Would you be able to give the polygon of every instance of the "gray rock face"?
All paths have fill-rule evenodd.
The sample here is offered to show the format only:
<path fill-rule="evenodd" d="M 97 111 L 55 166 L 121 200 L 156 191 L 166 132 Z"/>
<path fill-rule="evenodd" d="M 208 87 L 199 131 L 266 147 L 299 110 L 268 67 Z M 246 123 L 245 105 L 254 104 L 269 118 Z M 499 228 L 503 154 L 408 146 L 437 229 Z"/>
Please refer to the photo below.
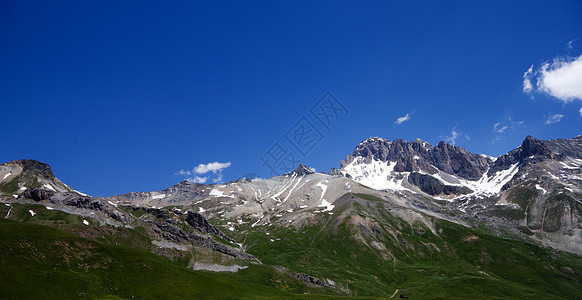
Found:
<path fill-rule="evenodd" d="M 28 172 L 35 173 L 47 179 L 54 179 L 55 177 L 49 165 L 33 159 L 24 159 L 20 160 L 14 161 L 15 164 L 21 165 L 24 171 Z"/>
<path fill-rule="evenodd" d="M 408 182 L 419 187 L 422 191 L 430 195 L 434 196 L 443 194 L 447 195 L 451 195 L 468 194 L 473 192 L 466 187 L 458 186 L 445 185 L 435 178 L 429 175 L 417 173 L 411 173 L 408 177 Z"/>
<path fill-rule="evenodd" d="M 119 202 L 137 205 L 145 205 L 143 204 L 155 205 L 159 207 L 167 206 L 196 200 L 204 197 L 207 186 L 202 184 L 194 183 L 185 180 L 162 191 L 154 192 L 133 192 L 106 198 L 113 202 Z"/>
<path fill-rule="evenodd" d="M 290 176 L 294 174 L 297 176 L 303 176 L 315 173 L 315 172 L 306 166 L 302 164 L 300 164 L 295 170 L 286 174 L 284 174 Z"/>
<path fill-rule="evenodd" d="M 294 276 L 298 279 L 307 283 L 308 283 L 329 288 L 336 288 L 312 276 L 308 275 L 304 273 L 293 273 Z"/>
<path fill-rule="evenodd" d="M 563 161 L 569 157 L 578 159 L 582 159 L 582 138 L 581 136 L 571 139 L 545 140 L 541 141 L 531 136 L 527 136 L 521 146 L 499 157 L 492 165 L 488 173 L 488 174 L 492 174 L 501 170 L 507 169 L 511 165 L 516 163 L 527 164 L 535 163 L 550 159 L 554 159 L 559 161 Z"/>
<path fill-rule="evenodd" d="M 176 243 L 181 243 L 185 241 L 190 242 L 192 245 L 204 247 L 233 257 L 245 259 L 250 259 L 259 262 L 254 256 L 226 245 L 216 242 L 212 238 L 199 235 L 192 232 L 187 232 L 176 226 L 165 222 L 149 222 L 155 225 L 151 227 L 151 229 L 155 235 L 161 236 L 164 240 Z"/>
<path fill-rule="evenodd" d="M 96 211 L 104 214 L 109 217 L 110 217 L 119 222 L 127 224 L 133 222 L 133 217 L 126 213 L 121 211 L 108 203 L 104 200 L 99 198 L 94 198 L 86 196 L 81 196 L 75 193 L 55 193 L 49 200 L 52 204 L 70 206 L 78 208 Z"/>
<path fill-rule="evenodd" d="M 394 141 L 390 141 L 379 138 L 369 138 L 358 145 L 352 154 L 346 158 L 346 162 L 342 162 L 342 167 L 353 160 L 356 157 L 363 157 L 371 160 L 390 161 L 397 161 L 394 171 L 399 172 L 415 172 L 422 171 L 433 174 L 440 170 L 449 174 L 458 176 L 465 179 L 476 180 L 480 178 L 487 170 L 491 161 L 488 157 L 472 153 L 460 147 L 447 144 L 441 141 L 437 146 L 433 146 L 426 142 L 418 139 L 413 142 L 410 142 L 399 139 Z"/>
<path fill-rule="evenodd" d="M 198 213 L 188 211 L 186 218 L 186 222 L 191 226 L 196 229 L 202 232 L 214 234 L 222 238 L 232 242 L 236 242 L 214 226 L 209 223 L 203 216 Z"/>
<path fill-rule="evenodd" d="M 28 189 L 38 189 L 51 190 L 57 192 L 73 192 L 74 190 L 55 177 L 49 165 L 32 159 L 21 159 L 0 164 L 0 190 L 7 194 L 17 195 L 21 194 Z M 6 188 L 7 183 L 10 187 Z"/>
<path fill-rule="evenodd" d="M 19 196 L 20 198 L 31 199 L 35 201 L 41 201 L 50 199 L 55 193 L 56 192 L 48 190 L 40 189 L 32 189 L 30 190 L 25 190 L 24 193 Z"/>

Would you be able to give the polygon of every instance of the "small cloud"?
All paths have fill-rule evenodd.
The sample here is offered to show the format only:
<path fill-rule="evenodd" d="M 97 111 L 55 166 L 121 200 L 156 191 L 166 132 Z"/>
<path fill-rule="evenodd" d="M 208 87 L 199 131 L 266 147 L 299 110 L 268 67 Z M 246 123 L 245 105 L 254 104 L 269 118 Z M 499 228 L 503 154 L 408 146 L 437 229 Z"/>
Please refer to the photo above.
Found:
<path fill-rule="evenodd" d="M 509 127 L 506 125 L 504 125 L 500 122 L 498 122 L 494 124 L 494 132 L 501 133 L 502 133 Z"/>
<path fill-rule="evenodd" d="M 523 127 L 525 127 L 525 122 L 521 121 L 513 121 L 513 120 L 510 115 L 508 115 L 503 118 L 505 119 L 494 124 L 493 125 L 493 130 L 494 136 L 492 141 L 491 139 L 491 143 L 495 143 L 499 141 L 501 141 L 501 135 L 508 132 L 509 129 L 510 131 L 515 132 L 518 128 Z"/>
<path fill-rule="evenodd" d="M 579 112 L 582 117 L 582 108 L 580 108 Z"/>
<path fill-rule="evenodd" d="M 213 179 L 213 181 L 212 179 L 213 183 L 218 183 L 222 181 L 222 176 L 223 178 L 222 174 L 218 174 L 218 177 Z"/>
<path fill-rule="evenodd" d="M 208 178 L 209 177 L 203 177 L 196 176 L 192 177 L 187 179 L 187 180 L 193 183 L 198 183 L 202 184 L 207 182 Z"/>
<path fill-rule="evenodd" d="M 230 167 L 231 163 L 231 162 L 224 163 L 220 163 L 215 161 L 207 164 L 200 164 L 193 169 L 193 172 L 197 174 L 204 174 L 210 172 L 211 172 L 215 173 L 220 172 L 224 169 Z"/>
<path fill-rule="evenodd" d="M 458 126 L 460 126 L 458 124 L 452 128 L 449 136 L 444 136 L 445 141 L 451 144 L 451 145 L 455 145 L 458 138 L 462 137 L 466 139 L 466 140 L 470 140 L 470 139 L 469 135 L 465 134 L 458 130 Z"/>
<path fill-rule="evenodd" d="M 181 169 L 180 171 L 179 169 L 179 171 L 174 174 L 176 175 L 190 175 L 192 174 L 191 171 Z"/>
<path fill-rule="evenodd" d="M 411 116 L 411 114 L 407 113 L 406 115 L 398 118 L 397 117 L 396 121 L 393 123 L 399 125 L 406 121 L 410 120 Z"/>
<path fill-rule="evenodd" d="M 548 118 L 545 122 L 546 125 L 550 125 L 561 121 L 561 119 L 565 116 L 561 114 L 556 114 L 548 117 Z"/>
<path fill-rule="evenodd" d="M 501 140 L 501 135 L 507 132 L 509 128 L 512 132 L 514 132 L 520 127 L 525 127 L 525 123 L 522 121 L 513 121 L 511 116 L 509 115 L 505 116 L 503 121 L 500 121 L 494 124 L 493 125 L 493 129 L 494 137 L 491 143 L 495 143 Z"/>
<path fill-rule="evenodd" d="M 523 76 L 523 91 L 528 94 L 534 91 L 541 93 L 545 93 L 554 97 L 566 103 L 576 100 L 582 100 L 582 55 L 574 58 L 565 58 L 555 57 L 552 63 L 547 62 L 542 65 L 539 69 L 534 71 L 533 66 L 526 71 Z M 533 79 L 537 80 L 535 89 L 532 84 Z"/>
<path fill-rule="evenodd" d="M 573 45 L 572 44 L 578 39 L 574 39 L 570 41 L 567 43 L 567 48 L 568 50 L 572 50 L 573 49 Z"/>
<path fill-rule="evenodd" d="M 531 65 L 529 69 L 524 73 L 523 78 L 523 92 L 525 93 L 529 93 L 532 91 L 533 87 L 531 81 L 531 79 L 533 71 L 533 65 Z"/>
<path fill-rule="evenodd" d="M 188 181 L 195 183 L 206 183 L 210 179 L 214 183 L 221 182 L 223 177 L 222 172 L 225 169 L 231 166 L 231 162 L 221 163 L 216 161 L 205 164 L 200 164 L 194 167 L 191 171 L 182 169 L 175 173 L 175 175 L 189 176 L 194 175 L 196 176 L 187 178 Z M 206 173 L 212 173 L 212 175 L 203 177 L 198 175 L 208 174 Z"/>

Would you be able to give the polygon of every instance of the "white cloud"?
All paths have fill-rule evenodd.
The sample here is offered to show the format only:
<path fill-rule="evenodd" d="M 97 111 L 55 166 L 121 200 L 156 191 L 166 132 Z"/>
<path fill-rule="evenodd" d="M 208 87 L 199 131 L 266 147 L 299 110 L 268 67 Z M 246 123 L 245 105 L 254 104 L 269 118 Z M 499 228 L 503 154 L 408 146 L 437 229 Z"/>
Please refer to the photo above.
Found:
<path fill-rule="evenodd" d="M 567 48 L 568 50 L 572 50 L 573 48 L 572 43 L 573 45 L 573 41 L 574 42 L 578 39 L 574 39 L 570 41 L 567 43 Z"/>
<path fill-rule="evenodd" d="M 393 123 L 399 125 L 406 121 L 410 120 L 411 116 L 408 112 L 406 115 L 398 118 L 397 117 L 396 121 Z"/>
<path fill-rule="evenodd" d="M 200 164 L 194 167 L 192 171 L 186 170 L 181 170 L 175 173 L 175 175 L 181 175 L 188 176 L 196 174 L 195 176 L 187 178 L 188 181 L 196 183 L 206 183 L 210 178 L 212 181 L 214 183 L 221 182 L 223 177 L 222 172 L 225 169 L 231 166 L 231 162 L 221 163 L 216 161 L 205 164 Z M 211 171 L 212 175 L 203 177 L 197 176 L 210 173 Z M 213 175 L 216 178 L 211 178 Z"/>
<path fill-rule="evenodd" d="M 224 163 L 220 163 L 216 161 L 206 164 L 199 164 L 198 166 L 194 167 L 193 172 L 197 174 L 204 174 L 210 172 L 212 172 L 216 174 L 217 172 L 221 172 L 222 170 L 227 168 L 231 166 L 231 162 Z"/>
<path fill-rule="evenodd" d="M 554 59 L 552 63 L 545 62 L 538 70 L 534 71 L 533 66 L 528 69 L 523 76 L 523 92 L 528 93 L 535 91 L 548 94 L 566 103 L 570 102 L 577 99 L 582 101 L 582 55 L 574 58 L 562 58 L 558 57 Z M 536 80 L 536 88 L 534 89 L 532 83 L 533 78 Z"/>
<path fill-rule="evenodd" d="M 494 124 L 494 131 L 498 133 L 502 133 L 509 127 L 506 125 L 504 125 L 500 122 L 498 122 Z"/>
<path fill-rule="evenodd" d="M 176 175 L 190 175 L 192 174 L 191 171 L 186 170 L 183 169 L 179 170 L 179 171 L 174 174 Z"/>
<path fill-rule="evenodd" d="M 533 87 L 531 81 L 531 79 L 533 71 L 533 65 L 531 65 L 529 69 L 524 73 L 523 78 L 523 90 L 525 93 L 529 93 L 532 91 Z"/>
<path fill-rule="evenodd" d="M 194 183 L 202 183 L 200 184 L 206 183 L 209 177 L 203 177 L 195 176 L 193 177 L 187 179 L 187 180 Z"/>
<path fill-rule="evenodd" d="M 493 128 L 494 138 L 492 139 L 492 143 L 495 143 L 501 140 L 501 135 L 507 132 L 509 128 L 512 132 L 515 132 L 518 128 L 523 127 L 525 127 L 525 122 L 521 121 L 513 121 L 511 116 L 509 115 L 504 117 L 504 120 L 498 122 L 494 124 L 493 123 Z"/>
<path fill-rule="evenodd" d="M 450 143 L 451 145 L 455 145 L 458 138 L 462 137 L 466 139 L 466 140 L 470 140 L 470 137 L 466 134 L 463 133 L 456 128 L 458 128 L 458 124 L 452 128 L 451 131 L 450 136 L 446 136 L 444 137 L 446 142 Z"/>
<path fill-rule="evenodd" d="M 582 108 L 580 108 L 579 112 L 582 117 Z"/>
<path fill-rule="evenodd" d="M 561 119 L 565 116 L 561 114 L 556 114 L 554 115 L 549 116 L 545 123 L 545 124 L 550 125 L 561 121 Z"/>

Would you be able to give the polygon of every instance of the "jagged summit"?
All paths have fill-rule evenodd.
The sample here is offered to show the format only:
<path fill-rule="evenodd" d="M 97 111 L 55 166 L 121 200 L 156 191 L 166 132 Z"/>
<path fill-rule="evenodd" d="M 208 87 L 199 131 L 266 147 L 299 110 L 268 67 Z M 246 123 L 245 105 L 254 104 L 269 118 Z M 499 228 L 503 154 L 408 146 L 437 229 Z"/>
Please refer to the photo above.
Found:
<path fill-rule="evenodd" d="M 32 159 L 22 159 L 20 160 L 16 160 L 8 162 L 2 164 L 2 166 L 19 166 L 26 172 L 30 172 L 35 173 L 42 176 L 47 179 L 54 179 L 55 177 L 49 165 L 45 163 Z"/>
<path fill-rule="evenodd" d="M 450 145 L 441 141 L 437 146 L 433 146 L 429 143 L 420 139 L 411 142 L 400 139 L 391 141 L 375 137 L 371 137 L 360 143 L 353 152 L 341 165 L 342 170 L 359 158 L 369 161 L 395 162 L 394 171 L 399 172 L 416 172 L 420 171 L 433 174 L 440 170 L 448 174 L 459 176 L 465 179 L 474 180 L 479 179 L 488 168 L 492 158 L 481 155 L 472 153 L 458 146 Z"/>
<path fill-rule="evenodd" d="M 510 151 L 506 154 L 500 156 L 492 165 L 488 173 L 490 174 L 507 168 L 512 165 L 518 163 L 522 164 L 527 163 L 539 162 L 548 159 L 552 159 L 563 160 L 569 157 L 569 158 L 582 159 L 582 140 L 579 136 L 571 139 L 541 140 L 528 135 L 519 147 Z"/>
<path fill-rule="evenodd" d="M 22 159 L 4 163 L 0 165 L 0 194 L 16 196 L 21 194 L 28 189 L 42 189 L 57 192 L 70 192 L 75 191 L 55 177 L 49 165 L 45 163 L 32 159 Z"/>
<path fill-rule="evenodd" d="M 297 176 L 304 176 L 315 173 L 313 170 L 303 164 L 299 164 L 299 166 L 293 171 L 286 174 L 284 175 L 291 175 L 295 174 Z"/>

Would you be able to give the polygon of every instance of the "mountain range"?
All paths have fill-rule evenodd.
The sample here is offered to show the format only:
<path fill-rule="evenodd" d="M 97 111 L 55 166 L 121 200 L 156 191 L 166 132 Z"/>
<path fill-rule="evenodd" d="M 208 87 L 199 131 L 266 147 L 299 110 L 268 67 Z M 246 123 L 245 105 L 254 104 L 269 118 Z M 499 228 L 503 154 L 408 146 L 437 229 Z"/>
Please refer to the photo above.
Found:
<path fill-rule="evenodd" d="M 0 212 L 4 217 L 0 225 L 0 266 L 12 272 L 0 276 L 0 289 L 8 298 L 39 297 L 34 291 L 57 297 L 181 298 L 186 297 L 219 298 L 271 297 L 282 298 L 325 298 L 331 296 L 399 298 L 581 298 L 582 291 L 582 135 L 571 139 L 539 140 L 528 135 L 519 147 L 497 158 L 470 152 L 460 147 L 442 142 L 435 146 L 423 141 L 387 140 L 374 136 L 359 143 L 340 165 L 324 175 L 300 164 L 293 172 L 267 179 L 243 179 L 221 184 L 201 184 L 184 181 L 161 191 L 135 192 L 109 197 L 91 197 L 75 190 L 56 178 L 47 164 L 33 160 L 18 160 L 0 164 Z M 72 288 L 57 288 L 66 283 Z"/>

